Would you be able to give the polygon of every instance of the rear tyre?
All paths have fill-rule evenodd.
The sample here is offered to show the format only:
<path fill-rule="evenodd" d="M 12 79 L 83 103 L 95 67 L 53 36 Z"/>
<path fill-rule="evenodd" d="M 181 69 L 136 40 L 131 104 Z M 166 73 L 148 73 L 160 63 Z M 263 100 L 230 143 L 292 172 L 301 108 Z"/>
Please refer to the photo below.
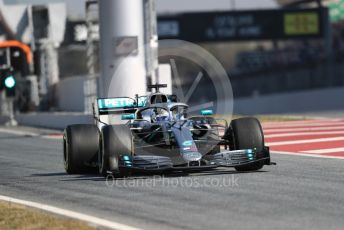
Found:
<path fill-rule="evenodd" d="M 120 156 L 127 155 L 132 156 L 133 152 L 133 139 L 132 134 L 130 128 L 126 125 L 114 125 L 112 126 L 104 126 L 101 132 L 101 150 L 99 153 L 98 162 L 99 160 L 99 173 L 105 176 L 110 172 L 114 172 L 116 176 L 122 177 L 128 175 L 129 171 L 119 167 Z"/>
<path fill-rule="evenodd" d="M 90 173 L 94 169 L 90 165 L 95 158 L 97 157 L 99 149 L 99 131 L 96 125 L 91 125 L 81 124 L 79 125 L 72 125 L 68 126 L 64 131 L 63 141 L 64 153 L 64 163 L 65 171 L 69 174 L 73 174 Z"/>
<path fill-rule="evenodd" d="M 232 144 L 235 150 L 246 149 L 254 149 L 258 152 L 262 152 L 264 149 L 264 136 L 260 122 L 255 118 L 241 118 L 232 121 L 231 124 L 233 140 Z M 260 169 L 264 167 L 264 162 L 262 161 L 242 166 L 238 166 L 234 168 L 238 171 L 255 171 Z"/>

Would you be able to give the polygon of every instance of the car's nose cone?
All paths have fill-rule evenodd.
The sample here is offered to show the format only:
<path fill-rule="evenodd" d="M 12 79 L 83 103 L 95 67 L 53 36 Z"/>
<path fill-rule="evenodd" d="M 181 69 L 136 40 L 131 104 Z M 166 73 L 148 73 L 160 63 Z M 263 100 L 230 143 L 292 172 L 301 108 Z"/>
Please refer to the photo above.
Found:
<path fill-rule="evenodd" d="M 202 157 L 202 155 L 198 152 L 186 152 L 184 153 L 183 154 L 183 159 L 187 162 L 196 161 L 200 161 Z"/>

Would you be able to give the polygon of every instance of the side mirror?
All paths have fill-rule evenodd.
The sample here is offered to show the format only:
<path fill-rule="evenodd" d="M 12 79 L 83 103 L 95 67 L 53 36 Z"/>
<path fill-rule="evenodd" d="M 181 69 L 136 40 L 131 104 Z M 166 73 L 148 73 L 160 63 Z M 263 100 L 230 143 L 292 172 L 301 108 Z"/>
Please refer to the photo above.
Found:
<path fill-rule="evenodd" d="M 209 116 L 213 115 L 213 110 L 201 110 L 201 115 L 204 116 Z"/>
<path fill-rule="evenodd" d="M 124 114 L 121 116 L 121 120 L 131 120 L 135 119 L 135 114 Z"/>

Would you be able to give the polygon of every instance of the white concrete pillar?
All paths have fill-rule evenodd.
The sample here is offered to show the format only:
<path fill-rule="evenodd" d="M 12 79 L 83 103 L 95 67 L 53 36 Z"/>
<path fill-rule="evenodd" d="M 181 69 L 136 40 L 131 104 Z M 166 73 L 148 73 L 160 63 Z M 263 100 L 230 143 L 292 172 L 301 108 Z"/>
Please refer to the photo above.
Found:
<path fill-rule="evenodd" d="M 147 90 L 146 79 L 145 57 L 144 50 L 144 17 L 143 0 L 100 0 L 99 5 L 100 31 L 100 60 L 101 70 L 99 92 L 99 97 L 106 97 L 127 96 L 134 97 L 136 94 L 145 95 Z M 134 49 L 139 48 L 138 51 Z"/>

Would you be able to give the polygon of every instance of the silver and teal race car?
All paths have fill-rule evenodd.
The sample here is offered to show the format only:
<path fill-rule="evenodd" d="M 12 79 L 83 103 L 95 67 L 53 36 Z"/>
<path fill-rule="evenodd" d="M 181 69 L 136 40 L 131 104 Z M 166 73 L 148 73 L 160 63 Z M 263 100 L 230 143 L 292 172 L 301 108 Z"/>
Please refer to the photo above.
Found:
<path fill-rule="evenodd" d="M 261 169 L 265 165 L 271 165 L 269 148 L 264 145 L 264 136 L 260 122 L 255 118 L 242 118 L 233 120 L 229 123 L 222 119 L 218 119 L 213 116 L 213 111 L 209 109 L 200 111 L 200 116 L 188 116 L 188 105 L 178 101 L 176 96 L 163 94 L 158 91 L 147 96 L 132 98 L 127 97 L 115 98 L 99 98 L 94 105 L 94 124 L 77 124 L 66 127 L 64 134 L 64 164 L 66 172 L 70 174 L 93 173 L 95 169 L 102 175 L 112 174 L 119 177 L 125 176 L 135 172 L 199 171 L 213 169 L 219 167 L 233 167 L 238 171 L 253 171 Z"/>

